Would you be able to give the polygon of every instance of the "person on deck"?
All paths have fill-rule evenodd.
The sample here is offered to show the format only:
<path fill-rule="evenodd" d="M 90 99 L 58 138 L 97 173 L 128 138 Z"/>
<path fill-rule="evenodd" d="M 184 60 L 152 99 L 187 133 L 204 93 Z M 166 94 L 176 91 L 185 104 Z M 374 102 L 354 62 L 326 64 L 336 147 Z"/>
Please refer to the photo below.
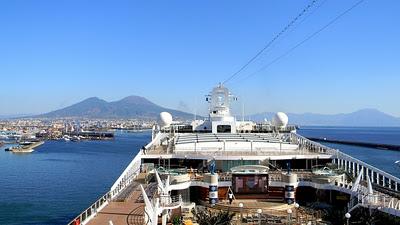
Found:
<path fill-rule="evenodd" d="M 232 191 L 229 191 L 228 194 L 229 204 L 232 204 L 233 199 L 233 195 Z"/>

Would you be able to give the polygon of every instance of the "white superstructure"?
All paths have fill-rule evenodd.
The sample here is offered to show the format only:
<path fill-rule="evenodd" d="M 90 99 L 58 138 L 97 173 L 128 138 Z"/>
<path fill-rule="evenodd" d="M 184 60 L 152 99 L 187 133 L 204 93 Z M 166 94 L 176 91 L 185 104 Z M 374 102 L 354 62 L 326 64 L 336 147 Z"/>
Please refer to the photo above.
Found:
<path fill-rule="evenodd" d="M 294 204 L 297 198 L 308 198 L 295 193 L 302 188 L 311 188 L 323 191 L 334 191 L 345 194 L 349 199 L 348 206 L 351 210 L 359 206 L 374 208 L 400 217 L 400 201 L 395 196 L 400 192 L 400 179 L 339 151 L 309 140 L 296 133 L 296 126 L 290 125 L 288 115 L 279 111 L 269 122 L 237 121 L 231 113 L 230 104 L 237 99 L 221 83 L 206 96 L 206 100 L 209 104 L 209 117 L 203 120 L 196 120 L 186 124 L 173 121 L 173 115 L 167 112 L 161 112 L 159 124 L 153 128 L 151 142 L 142 148 L 111 188 L 110 192 L 106 194 L 111 200 L 116 199 L 140 178 L 155 174 L 158 184 L 158 192 L 148 195 L 145 189 L 141 189 L 145 201 L 146 225 L 156 225 L 160 214 L 164 225 L 170 217 L 170 209 L 192 207 L 193 192 L 198 200 L 205 204 L 217 205 L 221 194 L 231 190 L 237 198 L 260 198 Z M 160 180 L 163 176 L 165 181 Z"/>

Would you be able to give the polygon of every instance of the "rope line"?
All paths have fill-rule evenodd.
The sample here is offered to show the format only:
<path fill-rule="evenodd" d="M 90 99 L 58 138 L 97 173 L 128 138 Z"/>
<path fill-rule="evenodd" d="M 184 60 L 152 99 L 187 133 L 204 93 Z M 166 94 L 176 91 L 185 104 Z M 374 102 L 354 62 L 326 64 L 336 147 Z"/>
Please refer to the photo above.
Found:
<path fill-rule="evenodd" d="M 223 82 L 223 85 L 231 80 L 241 72 L 257 58 L 268 48 L 283 34 L 291 27 L 293 26 L 298 19 L 302 17 L 305 13 L 309 11 L 309 9 L 313 7 L 318 0 L 312 0 L 312 2 L 310 3 L 288 24 L 271 40 L 255 55 L 237 71 L 234 73 Z"/>

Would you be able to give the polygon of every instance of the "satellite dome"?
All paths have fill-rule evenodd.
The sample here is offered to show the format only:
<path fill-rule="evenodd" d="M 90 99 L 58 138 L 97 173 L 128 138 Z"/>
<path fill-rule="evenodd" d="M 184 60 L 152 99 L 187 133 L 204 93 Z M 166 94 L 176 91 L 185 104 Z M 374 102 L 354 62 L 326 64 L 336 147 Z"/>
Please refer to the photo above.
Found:
<path fill-rule="evenodd" d="M 160 115 L 160 119 L 159 123 L 161 124 L 158 124 L 162 127 L 167 127 L 171 125 L 173 120 L 171 114 L 167 112 L 161 112 Z"/>
<path fill-rule="evenodd" d="M 288 117 L 285 113 L 281 112 L 277 112 L 273 118 L 272 120 L 272 124 L 275 126 L 280 127 L 286 127 L 288 123 Z"/>

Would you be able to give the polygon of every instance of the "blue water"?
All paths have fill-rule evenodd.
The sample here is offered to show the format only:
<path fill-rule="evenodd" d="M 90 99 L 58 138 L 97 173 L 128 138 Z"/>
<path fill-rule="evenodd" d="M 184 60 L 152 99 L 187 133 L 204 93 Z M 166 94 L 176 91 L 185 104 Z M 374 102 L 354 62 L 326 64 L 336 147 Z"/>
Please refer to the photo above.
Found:
<path fill-rule="evenodd" d="M 372 143 L 400 145 L 400 127 L 324 127 L 302 127 L 297 131 L 301 134 L 307 137 L 322 138 L 332 139 L 337 140 L 356 141 Z"/>
<path fill-rule="evenodd" d="M 353 141 L 361 141 L 373 143 L 392 144 L 400 145 L 400 128 L 376 128 L 364 127 L 360 128 L 350 127 L 301 127 L 298 133 L 306 137 L 325 138 L 329 139 Z M 339 150 L 387 172 L 395 176 L 400 177 L 400 167 L 393 163 L 397 160 L 400 160 L 400 151 L 393 151 L 362 147 L 330 143 L 321 143 L 323 144 Z"/>
<path fill-rule="evenodd" d="M 53 224 L 65 224 L 99 198 L 101 194 L 106 193 L 137 152 L 140 147 L 149 142 L 151 135 L 148 133 L 118 134 L 114 141 L 89 141 L 75 142 L 49 141 L 37 148 L 35 153 L 20 155 L 4 151 L 5 146 L 0 148 L 0 225 L 38 224 L 42 225 Z"/>

